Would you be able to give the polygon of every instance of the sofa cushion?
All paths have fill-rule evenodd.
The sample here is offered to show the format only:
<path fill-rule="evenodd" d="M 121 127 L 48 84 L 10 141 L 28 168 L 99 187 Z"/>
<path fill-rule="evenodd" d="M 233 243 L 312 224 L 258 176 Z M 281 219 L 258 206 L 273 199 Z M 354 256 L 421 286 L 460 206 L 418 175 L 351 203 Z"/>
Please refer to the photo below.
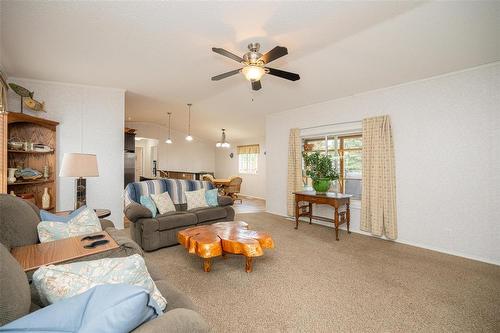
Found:
<path fill-rule="evenodd" d="M 168 230 L 181 227 L 195 225 L 197 222 L 197 218 L 195 214 L 190 213 L 186 212 L 181 212 L 177 211 L 175 212 L 170 212 L 165 214 L 157 215 L 156 219 L 158 220 L 159 224 L 159 230 Z"/>
<path fill-rule="evenodd" d="M 152 298 L 147 290 L 141 287 L 124 284 L 108 284 L 97 286 L 81 294 L 63 300 L 34 312 L 0 328 L 0 331 L 14 332 L 18 331 L 31 332 L 117 332 L 129 332 L 144 323 L 162 314 L 162 310 Z"/>
<path fill-rule="evenodd" d="M 73 211 L 66 215 L 59 215 L 53 214 L 43 209 L 39 211 L 40 219 L 43 221 L 64 222 L 65 224 L 75 217 L 82 211 L 87 208 L 86 207 L 85 205 Z"/>
<path fill-rule="evenodd" d="M 156 205 L 160 214 L 164 214 L 169 212 L 176 211 L 176 209 L 168 192 L 164 192 L 160 194 L 152 194 L 150 195 L 152 199 Z"/>
<path fill-rule="evenodd" d="M 88 234 L 102 231 L 100 222 L 94 210 L 89 208 L 85 208 L 76 216 L 66 223 L 62 222 L 57 222 L 43 221 L 38 224 L 37 228 L 39 237 L 41 242 L 48 242 L 60 239 Z"/>
<path fill-rule="evenodd" d="M 140 204 L 150 210 L 153 218 L 156 217 L 158 210 L 156 205 L 154 201 L 151 197 L 146 195 L 142 195 L 140 198 Z"/>
<path fill-rule="evenodd" d="M 122 283 L 139 286 L 148 290 L 154 300 L 162 310 L 165 309 L 167 302 L 157 288 L 147 270 L 146 265 L 142 256 L 136 254 L 128 257 L 118 258 L 106 258 L 98 260 L 75 262 L 76 263 L 43 266 L 35 271 L 32 278 L 36 288 L 44 304 L 50 304 L 82 293 L 98 285 Z"/>
<path fill-rule="evenodd" d="M 29 313 L 31 304 L 31 300 L 30 289 L 27 277 L 18 263 L 6 247 L 0 244 L 0 286 L 1 290 L 0 305 L 0 326 L 17 319 Z"/>
<path fill-rule="evenodd" d="M 205 189 L 198 189 L 200 190 L 190 191 L 186 191 L 185 194 L 187 202 L 187 206 L 188 210 L 195 209 L 195 208 L 208 207 L 208 205 L 205 196 Z"/>
<path fill-rule="evenodd" d="M 221 207 L 205 207 L 201 208 L 198 208 L 187 211 L 195 214 L 198 220 L 198 224 L 203 222 L 224 219 L 227 217 L 227 212 L 225 208 Z"/>
<path fill-rule="evenodd" d="M 26 201 L 8 194 L 0 194 L 0 242 L 5 245 L 8 249 L 15 247 L 34 244 L 38 243 L 37 225 L 40 221 L 39 217 L 32 207 L 26 202 Z"/>

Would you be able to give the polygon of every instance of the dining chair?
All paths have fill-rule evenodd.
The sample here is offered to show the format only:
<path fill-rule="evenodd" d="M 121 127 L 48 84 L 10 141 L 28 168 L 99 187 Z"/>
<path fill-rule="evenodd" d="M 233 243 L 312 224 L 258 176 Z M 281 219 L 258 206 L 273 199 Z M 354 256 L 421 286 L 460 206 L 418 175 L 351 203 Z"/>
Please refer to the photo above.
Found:
<path fill-rule="evenodd" d="M 229 183 L 225 188 L 224 190 L 226 194 L 227 195 L 231 196 L 234 202 L 238 201 L 239 199 L 240 203 L 242 203 L 242 199 L 237 196 L 240 192 L 241 185 L 242 181 L 241 177 L 235 176 L 237 177 L 232 177 L 229 179 Z"/>

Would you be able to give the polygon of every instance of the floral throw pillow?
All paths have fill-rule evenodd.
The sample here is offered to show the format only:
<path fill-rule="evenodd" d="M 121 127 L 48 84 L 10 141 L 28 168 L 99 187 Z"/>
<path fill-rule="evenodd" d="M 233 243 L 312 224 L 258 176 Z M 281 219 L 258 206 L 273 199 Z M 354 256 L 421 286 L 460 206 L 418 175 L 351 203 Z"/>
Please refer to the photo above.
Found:
<path fill-rule="evenodd" d="M 66 223 L 62 222 L 46 221 L 41 221 L 37 226 L 38 234 L 39 238 L 42 243 L 86 234 L 89 234 L 102 231 L 102 228 L 99 219 L 93 209 L 86 208 Z"/>
<path fill-rule="evenodd" d="M 193 191 L 186 191 L 185 194 L 187 202 L 187 209 L 190 210 L 196 208 L 204 207 L 208 207 L 208 205 L 205 196 L 205 189 L 201 189 Z"/>
<path fill-rule="evenodd" d="M 40 296 L 43 303 L 47 305 L 82 293 L 98 285 L 107 284 L 117 284 L 119 283 L 139 286 L 147 290 L 153 299 L 163 311 L 168 303 L 158 290 L 147 269 L 143 257 L 137 254 L 128 257 L 112 258 L 106 258 L 97 260 L 76 262 L 75 263 L 43 266 L 35 271 L 32 278 L 35 286 Z"/>
<path fill-rule="evenodd" d="M 150 195 L 156 206 L 160 214 L 164 214 L 168 212 L 175 211 L 176 211 L 176 209 L 172 201 L 168 192 L 164 192 L 160 194 L 152 194 Z"/>

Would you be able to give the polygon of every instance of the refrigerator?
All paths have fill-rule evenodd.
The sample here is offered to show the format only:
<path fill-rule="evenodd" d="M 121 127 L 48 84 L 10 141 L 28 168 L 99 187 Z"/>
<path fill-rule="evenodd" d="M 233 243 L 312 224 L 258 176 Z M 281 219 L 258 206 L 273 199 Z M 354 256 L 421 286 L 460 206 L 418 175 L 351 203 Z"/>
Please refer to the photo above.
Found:
<path fill-rule="evenodd" d="M 130 183 L 135 181 L 135 158 L 136 160 L 135 151 L 135 134 L 125 133 L 124 150 L 124 188 Z"/>

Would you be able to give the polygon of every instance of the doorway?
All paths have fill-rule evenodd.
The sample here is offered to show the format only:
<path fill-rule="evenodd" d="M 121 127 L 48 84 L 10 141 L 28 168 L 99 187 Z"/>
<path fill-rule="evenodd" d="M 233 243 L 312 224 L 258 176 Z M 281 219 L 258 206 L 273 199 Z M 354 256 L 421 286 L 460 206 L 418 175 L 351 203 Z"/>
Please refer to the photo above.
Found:
<path fill-rule="evenodd" d="M 137 146 L 136 145 L 135 152 L 136 157 L 135 164 L 135 181 L 138 182 L 140 181 L 140 177 L 144 176 L 144 164 L 143 147 Z"/>

